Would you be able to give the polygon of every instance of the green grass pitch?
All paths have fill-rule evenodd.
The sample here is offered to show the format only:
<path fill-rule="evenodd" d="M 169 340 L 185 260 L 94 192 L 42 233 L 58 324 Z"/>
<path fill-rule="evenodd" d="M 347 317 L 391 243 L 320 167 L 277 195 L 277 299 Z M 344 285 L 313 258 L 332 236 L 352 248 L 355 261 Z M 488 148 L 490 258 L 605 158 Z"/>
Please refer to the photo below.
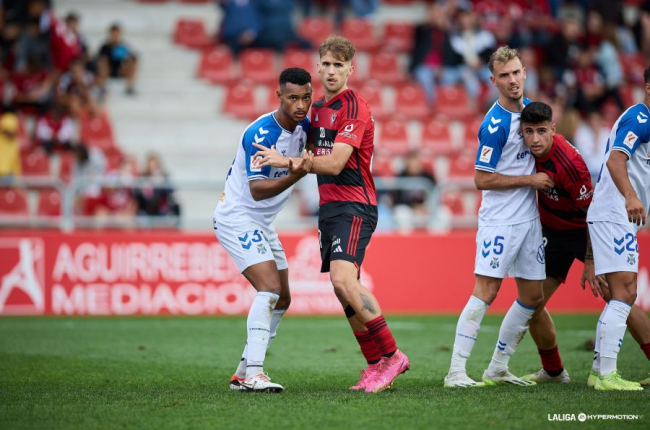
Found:
<path fill-rule="evenodd" d="M 489 387 L 471 390 L 442 388 L 442 380 L 448 368 L 457 316 L 391 316 L 387 318 L 399 345 L 411 360 L 411 370 L 397 379 L 392 390 L 374 395 L 347 391 L 365 364 L 344 317 L 285 317 L 264 364 L 272 379 L 286 386 L 284 394 L 258 394 L 231 392 L 227 387 L 244 344 L 245 318 L 0 318 L 0 429 L 84 429 L 105 428 L 162 429 L 195 428 L 306 429 L 459 429 L 615 428 L 650 428 L 650 388 L 640 392 L 597 392 L 585 386 L 593 352 L 584 344 L 594 338 L 596 315 L 559 315 L 555 317 L 563 362 L 573 378 L 570 384 L 529 387 Z M 470 376 L 480 378 L 491 357 L 502 316 L 486 316 L 468 368 Z M 635 341 L 627 334 L 619 358 L 619 368 L 627 379 L 638 380 L 648 377 L 650 365 Z M 511 361 L 511 370 L 519 375 L 540 369 L 540 361 L 529 334 Z M 638 420 L 549 421 L 549 414 L 584 414 L 640 415 Z"/>

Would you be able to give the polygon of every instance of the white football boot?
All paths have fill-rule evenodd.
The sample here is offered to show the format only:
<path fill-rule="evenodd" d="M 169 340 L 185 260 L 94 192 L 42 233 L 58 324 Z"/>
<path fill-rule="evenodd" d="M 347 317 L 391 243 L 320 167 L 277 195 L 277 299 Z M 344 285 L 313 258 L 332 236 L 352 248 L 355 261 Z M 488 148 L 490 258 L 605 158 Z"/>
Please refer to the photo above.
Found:
<path fill-rule="evenodd" d="M 542 369 L 536 373 L 525 375 L 521 377 L 522 380 L 527 381 L 532 381 L 538 383 L 570 383 L 570 377 L 565 368 L 560 374 L 556 376 L 552 376 L 548 374 L 546 370 Z"/>
<path fill-rule="evenodd" d="M 254 392 L 258 392 L 277 393 L 282 392 L 284 388 L 279 384 L 272 382 L 266 373 L 261 373 L 250 378 L 245 379 L 239 383 L 243 387 L 243 391 Z"/>
<path fill-rule="evenodd" d="M 529 386 L 533 386 L 537 384 L 533 381 L 524 380 L 516 376 L 511 373 L 506 369 L 493 373 L 489 373 L 487 369 L 483 375 L 482 379 L 485 384 L 489 386 L 500 385 L 508 385 Z"/>
<path fill-rule="evenodd" d="M 461 372 L 457 372 L 455 373 L 450 373 L 445 377 L 444 382 L 444 386 L 449 388 L 454 387 L 461 387 L 465 388 L 476 387 L 482 387 L 486 385 L 485 383 L 475 381 L 468 377 L 467 373 Z"/>

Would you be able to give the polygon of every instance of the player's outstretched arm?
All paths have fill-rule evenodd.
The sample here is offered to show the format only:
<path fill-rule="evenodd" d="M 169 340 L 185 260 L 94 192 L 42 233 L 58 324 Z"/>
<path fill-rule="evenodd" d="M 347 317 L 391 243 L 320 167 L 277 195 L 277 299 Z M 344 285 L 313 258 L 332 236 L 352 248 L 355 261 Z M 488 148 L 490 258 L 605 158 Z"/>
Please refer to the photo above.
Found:
<path fill-rule="evenodd" d="M 624 152 L 617 150 L 612 150 L 607 163 L 607 167 L 617 188 L 625 198 L 625 203 L 629 221 L 638 225 L 645 225 L 646 219 L 646 210 L 636 194 L 634 189 L 629 179 L 627 167 L 628 156 Z"/>
<path fill-rule="evenodd" d="M 489 172 L 477 169 L 475 172 L 475 184 L 478 190 L 494 190 L 520 188 L 526 186 L 530 186 L 536 189 L 540 190 L 553 188 L 555 184 L 546 173 L 536 173 L 531 175 L 509 176 L 494 172 Z"/>
<path fill-rule="evenodd" d="M 259 179 L 249 181 L 249 185 L 252 196 L 254 200 L 258 201 L 277 196 L 296 183 L 300 179 L 309 173 L 312 167 L 314 159 L 312 151 L 305 151 L 302 158 L 288 158 L 288 165 L 289 173 L 281 179 Z M 296 162 L 293 160 L 299 160 Z"/>
<path fill-rule="evenodd" d="M 311 173 L 329 175 L 337 175 L 342 171 L 353 151 L 354 147 L 345 143 L 335 142 L 330 154 L 314 158 Z M 283 156 L 275 150 L 274 145 L 269 148 L 253 143 L 254 146 L 260 150 L 255 155 L 262 157 L 261 166 L 270 166 L 278 168 L 288 168 L 290 159 L 295 164 L 299 162 L 300 158 L 292 158 Z"/>

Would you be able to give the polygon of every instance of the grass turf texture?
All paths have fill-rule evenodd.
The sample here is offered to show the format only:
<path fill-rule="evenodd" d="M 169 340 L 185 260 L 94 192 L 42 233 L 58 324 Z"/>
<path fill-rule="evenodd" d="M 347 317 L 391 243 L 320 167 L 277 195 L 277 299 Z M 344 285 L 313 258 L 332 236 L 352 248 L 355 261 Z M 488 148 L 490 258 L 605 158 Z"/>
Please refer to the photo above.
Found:
<path fill-rule="evenodd" d="M 0 429 L 184 428 L 341 428 L 395 429 L 414 428 L 519 428 L 527 430 L 552 426 L 590 428 L 650 428 L 650 392 L 598 392 L 585 386 L 593 352 L 584 345 L 594 338 L 596 315 L 555 316 L 563 361 L 572 378 L 571 384 L 530 387 L 490 387 L 474 389 L 444 389 L 441 382 L 448 369 L 457 316 L 387 317 L 398 344 L 411 359 L 411 370 L 397 379 L 391 391 L 374 395 L 347 391 L 356 382 L 364 361 L 344 318 L 284 317 L 265 364 L 270 376 L 287 388 L 283 394 L 254 394 L 229 391 L 228 382 L 236 366 L 244 343 L 245 318 L 0 318 Z M 467 368 L 471 377 L 480 378 L 492 354 L 502 316 L 487 316 Z M 635 341 L 627 334 L 619 358 L 619 370 L 632 381 L 647 378 L 650 366 Z M 541 361 L 528 334 L 511 362 L 511 370 L 518 375 L 539 370 Z M 547 414 L 625 414 L 642 415 L 641 420 L 569 422 L 549 422 Z"/>

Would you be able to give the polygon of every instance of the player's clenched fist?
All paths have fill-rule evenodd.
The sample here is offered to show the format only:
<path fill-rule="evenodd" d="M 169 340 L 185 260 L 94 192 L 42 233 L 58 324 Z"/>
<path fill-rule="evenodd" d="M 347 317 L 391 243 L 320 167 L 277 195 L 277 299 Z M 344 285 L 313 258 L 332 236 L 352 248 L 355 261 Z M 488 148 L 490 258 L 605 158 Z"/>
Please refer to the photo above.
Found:
<path fill-rule="evenodd" d="M 538 190 L 550 189 L 554 187 L 555 183 L 551 179 L 546 173 L 541 172 L 531 175 L 531 183 L 530 185 L 534 188 Z"/>
<path fill-rule="evenodd" d="M 632 223 L 639 225 L 645 225 L 646 221 L 646 211 L 642 203 L 635 195 L 631 197 L 627 198 L 625 203 L 628 216 L 628 220 Z"/>

